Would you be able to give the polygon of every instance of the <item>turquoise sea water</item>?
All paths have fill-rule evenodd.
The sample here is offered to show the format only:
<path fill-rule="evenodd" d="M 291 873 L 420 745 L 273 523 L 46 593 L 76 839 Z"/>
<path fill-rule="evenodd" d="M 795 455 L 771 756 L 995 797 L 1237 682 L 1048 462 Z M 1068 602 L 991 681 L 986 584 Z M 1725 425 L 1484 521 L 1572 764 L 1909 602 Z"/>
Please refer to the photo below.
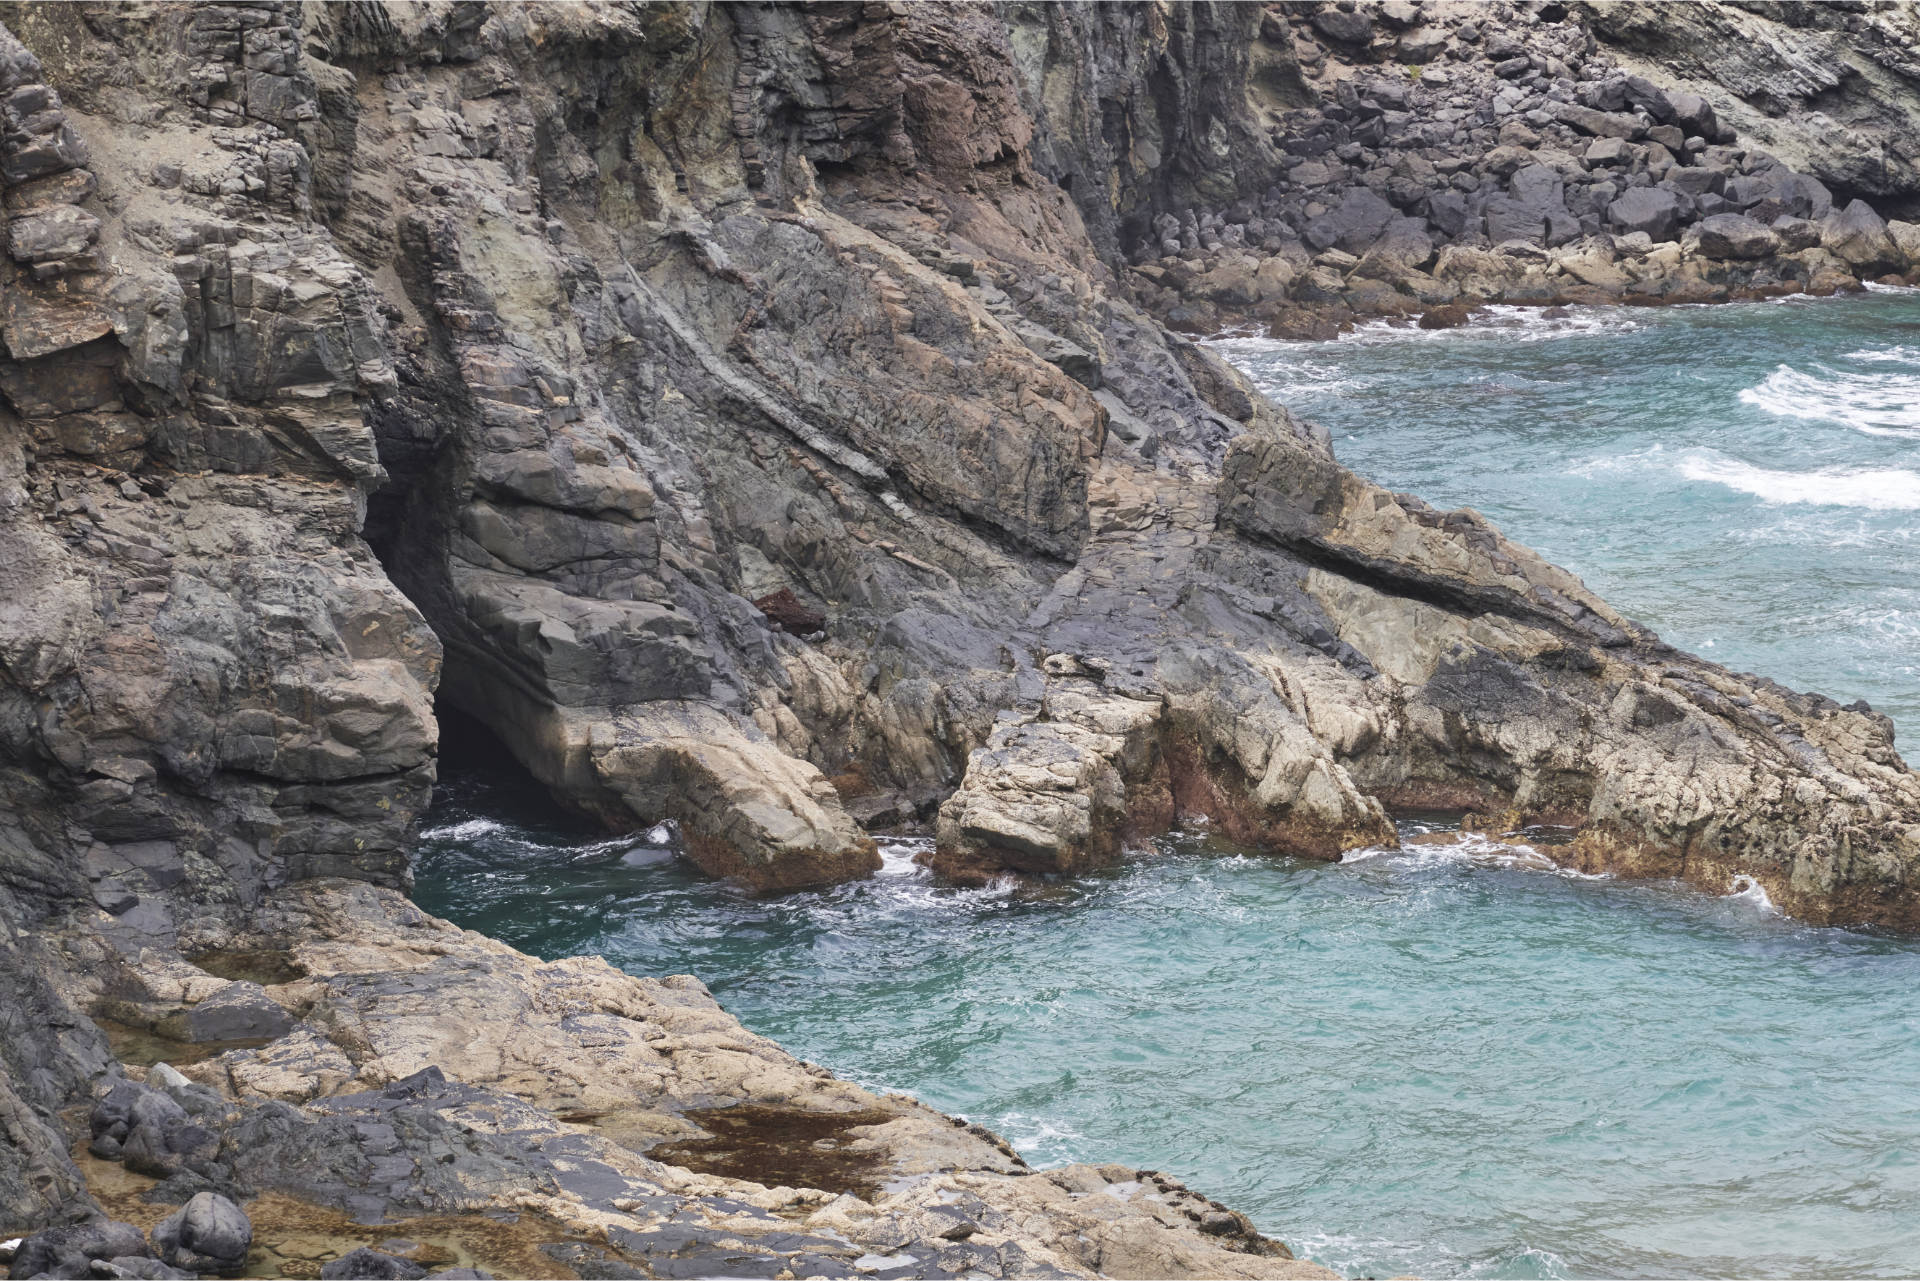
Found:
<path fill-rule="evenodd" d="M 1906 729 L 1920 724 L 1920 456 L 1920 290 L 1878 290 L 1863 297 L 1659 309 L 1585 308 L 1551 319 L 1536 310 L 1503 307 L 1468 328 L 1429 332 L 1376 325 L 1332 344 L 1226 340 L 1216 348 L 1290 408 L 1329 427 L 1339 459 L 1367 478 L 1443 507 L 1474 506 L 1509 535 L 1577 573 L 1604 599 L 1673 643 L 1724 664 L 1848 701 L 1863 697 Z"/>
<path fill-rule="evenodd" d="M 939 888 L 911 863 L 912 842 L 890 844 L 881 876 L 828 891 L 759 900 L 705 880 L 643 838 L 605 839 L 560 820 L 516 779 L 453 757 L 417 862 L 421 905 L 546 957 L 594 951 L 637 974 L 695 972 L 746 1025 L 860 1082 L 909 1092 L 1003 1132 L 1033 1164 L 1113 1159 L 1171 1171 L 1348 1276 L 1916 1276 L 1920 1264 L 1920 941 L 1802 925 L 1776 915 L 1754 891 L 1714 898 L 1671 885 L 1584 878 L 1547 869 L 1524 851 L 1472 844 L 1357 852 L 1339 865 L 1239 856 L 1188 833 L 1107 872 L 1033 893 Z M 1481 509 L 1669 638 L 1729 663 L 1903 715 L 1914 710 L 1914 577 L 1902 569 L 1920 493 L 1907 453 L 1920 433 L 1920 298 L 1882 293 L 1859 300 L 1495 319 L 1444 335 L 1374 330 L 1335 344 L 1223 343 L 1227 353 L 1295 407 L 1332 427 L 1342 459 L 1386 484 Z"/>

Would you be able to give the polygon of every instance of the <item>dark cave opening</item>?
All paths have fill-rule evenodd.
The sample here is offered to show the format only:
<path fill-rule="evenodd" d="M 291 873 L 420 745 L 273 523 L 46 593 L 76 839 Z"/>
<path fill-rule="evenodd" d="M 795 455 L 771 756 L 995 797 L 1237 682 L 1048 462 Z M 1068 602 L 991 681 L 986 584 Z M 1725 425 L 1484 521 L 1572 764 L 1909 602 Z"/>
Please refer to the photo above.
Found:
<path fill-rule="evenodd" d="M 478 812 L 515 826 L 547 832 L 585 837 L 605 834 L 603 826 L 560 804 L 546 786 L 539 782 L 489 726 L 443 697 L 436 699 L 435 713 L 440 729 L 438 776 L 427 824 L 453 811 Z"/>

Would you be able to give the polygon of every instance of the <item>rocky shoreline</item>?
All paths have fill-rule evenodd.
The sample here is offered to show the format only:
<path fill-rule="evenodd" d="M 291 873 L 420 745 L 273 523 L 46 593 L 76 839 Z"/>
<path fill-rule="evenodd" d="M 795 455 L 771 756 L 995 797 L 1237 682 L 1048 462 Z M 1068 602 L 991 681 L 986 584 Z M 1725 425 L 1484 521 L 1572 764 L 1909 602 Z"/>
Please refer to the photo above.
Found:
<path fill-rule="evenodd" d="M 399 1276 L 457 1267 L 594 1276 L 1323 1276 L 1235 1213 L 1161 1175 L 1109 1166 L 1030 1172 L 995 1136 L 838 1080 L 739 1027 L 693 979 L 633 979 L 589 958 L 543 963 L 424 915 L 407 901 L 411 832 L 432 791 L 443 709 L 477 719 L 560 801 L 618 831 L 674 819 L 701 867 L 768 891 L 865 875 L 878 863 L 870 829 L 925 823 L 949 876 L 1074 873 L 1191 814 L 1253 847 L 1318 857 L 1393 838 L 1389 808 L 1433 805 L 1581 828 L 1566 858 L 1720 887 L 1739 874 L 1809 920 L 1920 920 L 1920 789 L 1882 717 L 1679 654 L 1471 511 L 1443 512 L 1346 472 L 1326 440 L 1177 330 L 1225 323 L 1205 277 L 1232 268 L 1260 217 L 1256 283 L 1311 247 L 1278 296 L 1232 303 L 1263 324 L 1337 324 L 1367 298 L 1566 296 L 1578 254 L 1623 275 L 1622 297 L 1841 283 L 1897 264 L 1913 166 L 1854 162 L 1910 123 L 1909 74 L 1888 50 L 1910 6 L 1807 20 L 1854 71 L 1823 99 L 1864 142 L 1825 149 L 1851 167 L 1812 175 L 1788 93 L 1663 85 L 1587 44 L 1691 50 L 1695 24 L 1771 22 L 1732 5 L 1669 7 L 1362 5 L 530 6 L 438 3 L 0 4 L 0 173 L 8 222 L 0 342 L 0 1229 L 26 1234 L 13 1275 L 168 1275 L 159 1269 Z M 1395 106 L 1374 69 L 1423 47 L 1450 70 Z M 1558 151 L 1577 109 L 1623 120 L 1613 157 Z M 1623 220 L 1707 175 L 1670 237 Z M 1437 249 L 1452 191 L 1480 223 Z"/>
<path fill-rule="evenodd" d="M 1416 315 L 1427 328 L 1450 327 L 1487 303 L 1534 305 L 1701 303 L 1858 290 L 1864 281 L 1908 285 L 1920 274 L 1920 224 L 1882 216 L 1858 191 L 1910 212 L 1912 178 L 1849 164 L 1846 140 L 1812 146 L 1734 98 L 1746 132 L 1721 119 L 1707 96 L 1714 68 L 1694 66 L 1686 89 L 1637 56 L 1624 13 L 1637 6 L 1493 6 L 1405 0 L 1393 3 L 1270 5 L 1259 39 L 1278 101 L 1272 136 L 1282 152 L 1272 184 L 1227 206 L 1162 212 L 1128 255 L 1141 299 L 1162 322 L 1194 334 L 1250 325 L 1279 338 L 1329 337 L 1369 317 Z M 1742 87 L 1777 115 L 1824 119 L 1837 136 L 1848 131 L 1800 99 L 1867 94 L 1824 41 L 1835 30 L 1847 32 L 1865 53 L 1900 68 L 1892 50 L 1920 36 L 1909 11 L 1771 13 L 1704 6 L 1739 26 L 1719 36 L 1760 50 Z M 1773 138 L 1840 188 L 1768 151 L 1756 138 Z M 1901 157 L 1912 146 L 1894 134 L 1879 143 Z"/>

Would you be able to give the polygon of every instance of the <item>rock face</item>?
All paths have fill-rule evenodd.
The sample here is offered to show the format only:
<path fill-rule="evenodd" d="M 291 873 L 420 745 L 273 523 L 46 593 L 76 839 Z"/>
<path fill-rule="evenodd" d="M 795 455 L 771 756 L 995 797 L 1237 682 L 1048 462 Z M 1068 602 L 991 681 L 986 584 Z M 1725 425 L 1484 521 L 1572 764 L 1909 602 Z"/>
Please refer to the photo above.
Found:
<path fill-rule="evenodd" d="M 1242 1276 L 1317 1275 L 1234 1214 L 1160 1177 L 1106 1166 L 1031 1173 L 993 1137 L 836 1080 L 737 1027 L 692 979 L 635 980 L 587 959 L 541 963 L 426 917 L 405 902 L 407 837 L 434 777 L 435 696 L 484 723 L 562 801 L 619 829 L 675 819 L 696 862 L 765 890 L 861 876 L 878 860 L 858 817 L 931 823 L 952 876 L 1080 871 L 1191 814 L 1247 845 L 1319 858 L 1393 838 L 1389 806 L 1446 806 L 1583 828 L 1569 858 L 1722 887 L 1737 872 L 1812 919 L 1914 922 L 1920 792 L 1881 718 L 1678 655 L 1471 512 L 1438 512 L 1342 470 L 1325 439 L 1153 317 L 1201 330 L 1231 310 L 1654 295 L 1837 284 L 1911 260 L 1915 231 L 1725 138 L 1712 101 L 1587 58 L 1585 29 L 1499 9 L 1500 22 L 1396 1 L 1364 6 L 196 5 L 160 21 L 111 5 L 0 5 L 0 166 L 8 224 L 0 337 L 0 959 L 22 980 L 1 986 L 0 1080 L 0 1229 L 95 1220 L 63 1110 L 90 1112 L 85 1161 L 117 1161 L 182 1214 L 153 1244 L 191 1268 L 234 1267 L 235 1204 L 266 1193 L 362 1217 L 531 1211 L 592 1269 L 910 1272 Z M 95 1019 L 204 1053 L 193 1080 L 116 1066 Z M 1367 83 L 1336 72 L 1393 56 L 1430 72 Z M 1224 216 L 1279 183 L 1279 218 Z M 49 1244 L 67 1268 L 104 1257 L 78 1237 Z"/>
<path fill-rule="evenodd" d="M 1579 3 L 1580 17 L 1626 67 L 1690 92 L 1668 94 L 1674 105 L 1715 102 L 1719 119 L 1836 190 L 1888 201 L 1890 208 L 1911 215 L 1920 199 L 1920 148 L 1914 143 L 1913 118 L 1920 109 L 1920 64 L 1913 59 L 1920 42 L 1920 13 L 1910 4 L 1888 4 L 1853 12 L 1836 6 L 1748 5 L 1717 2 L 1679 6 L 1629 0 L 1625 3 Z"/>
<path fill-rule="evenodd" d="M 1281 338 L 1372 317 L 1476 303 L 1704 302 L 1802 291 L 1822 293 L 1920 269 L 1911 253 L 1855 231 L 1808 238 L 1794 224 L 1827 219 L 1859 196 L 1879 203 L 1881 215 L 1910 214 L 1920 190 L 1913 139 L 1920 116 L 1920 67 L 1909 56 L 1920 13 L 1910 2 L 1877 6 L 1870 16 L 1835 6 L 1704 4 L 1463 4 L 1432 0 L 1404 9 L 1358 0 L 1352 5 L 1269 5 L 1252 66 L 1266 59 L 1293 69 L 1292 92 L 1276 97 L 1250 78 L 1240 116 L 1262 123 L 1280 154 L 1276 167 L 1236 170 L 1234 193 L 1154 206 L 1151 224 L 1125 243 L 1139 300 L 1171 326 L 1194 332 L 1259 323 Z M 1738 253 L 1705 222 L 1745 217 L 1779 237 L 1742 236 Z M 1262 274 L 1285 282 L 1258 292 L 1241 286 Z"/>

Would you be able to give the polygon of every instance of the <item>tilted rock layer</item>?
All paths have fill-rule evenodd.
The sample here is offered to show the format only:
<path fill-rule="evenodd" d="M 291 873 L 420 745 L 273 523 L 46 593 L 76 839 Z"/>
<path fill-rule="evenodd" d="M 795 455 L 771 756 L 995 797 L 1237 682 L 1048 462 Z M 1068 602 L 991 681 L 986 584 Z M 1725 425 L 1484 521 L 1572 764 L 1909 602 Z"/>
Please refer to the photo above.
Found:
<path fill-rule="evenodd" d="M 1799 292 L 1828 294 L 1872 280 L 1904 281 L 1920 271 L 1920 200 L 1913 119 L 1920 108 L 1920 7 L 1896 4 L 1463 3 L 1458 0 L 1306 1 L 1265 5 L 1251 62 L 1267 71 L 1254 111 L 1280 155 L 1270 167 L 1248 167 L 1234 192 L 1163 186 L 1120 229 L 1141 301 L 1171 324 L 1195 332 L 1258 321 L 1281 337 L 1328 336 L 1354 317 L 1427 312 L 1429 328 L 1459 322 L 1456 309 L 1484 303 L 1707 302 Z"/>
<path fill-rule="evenodd" d="M 1379 129 L 1294 39 L 1302 23 L 1365 63 L 1436 27 L 1421 6 L 659 5 L 0 4 L 0 170 L 8 219 L 0 376 L 0 956 L 0 1026 L 46 1029 L 0 1039 L 0 1228 L 31 1228 L 92 1210 L 62 1109 L 89 1116 L 90 1161 L 118 1160 L 176 1203 L 201 1192 L 286 1196 L 367 1218 L 516 1209 L 630 1268 L 844 1274 L 1312 1275 L 1238 1216 L 1166 1181 L 1105 1167 L 1032 1174 L 990 1136 L 835 1080 L 739 1029 L 692 980 L 633 980 L 587 960 L 541 963 L 423 916 L 405 902 L 407 837 L 434 777 L 435 697 L 482 722 L 563 802 L 620 830 L 672 818 L 701 866 L 767 890 L 847 879 L 878 865 L 868 827 L 928 823 L 951 876 L 1081 871 L 1192 814 L 1240 844 L 1321 858 L 1393 839 L 1393 806 L 1472 808 L 1491 822 L 1571 824 L 1581 865 L 1723 884 L 1738 873 L 1814 920 L 1914 921 L 1920 793 L 1882 718 L 1679 655 L 1470 512 L 1440 512 L 1342 470 L 1324 437 L 1152 317 L 1200 295 L 1127 265 L 1158 214 L 1251 201 L 1353 143 L 1288 128 L 1320 95 Z M 1521 52 L 1453 57 L 1466 73 L 1547 97 L 1568 11 L 1549 5 L 1501 12 Z M 1362 244 L 1325 208 L 1303 230 L 1348 256 L 1327 297 L 1425 272 L 1404 212 Z M 1764 265 L 1788 233 L 1744 207 L 1643 255 L 1666 281 L 1690 253 Z M 1660 224 L 1681 152 L 1574 112 L 1623 145 L 1622 216 Z M 179 1079 L 129 1080 L 94 1017 L 128 1035 L 222 1049 Z M 1801 247 L 1862 269 L 1904 242 L 1861 203 Z M 1483 223 L 1529 193 L 1566 200 L 1567 176 L 1539 161 L 1472 185 Z M 1347 213 L 1372 226 L 1371 161 L 1356 152 Z M 797 1160 L 826 1131 L 845 1138 L 846 1166 Z M 1294 298 L 1284 244 L 1251 277 Z M 1764 200 L 1818 196 L 1775 165 Z"/>

